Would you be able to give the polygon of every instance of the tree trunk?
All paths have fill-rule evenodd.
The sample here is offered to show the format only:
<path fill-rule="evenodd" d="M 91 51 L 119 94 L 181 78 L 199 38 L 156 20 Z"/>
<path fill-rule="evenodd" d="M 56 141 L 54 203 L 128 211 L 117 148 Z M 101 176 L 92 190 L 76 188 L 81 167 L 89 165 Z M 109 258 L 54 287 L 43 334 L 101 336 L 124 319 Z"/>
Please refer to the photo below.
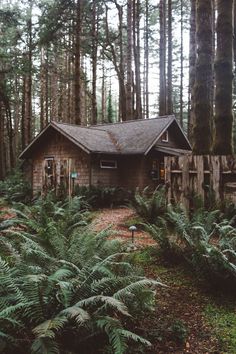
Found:
<path fill-rule="evenodd" d="M 197 0 L 196 15 L 196 31 L 197 49 L 196 72 L 194 91 L 194 114 L 195 118 L 193 134 L 193 150 L 195 154 L 207 154 L 210 152 L 211 138 L 211 131 L 210 131 L 212 115 L 211 94 L 213 75 L 213 62 L 212 23 L 212 0 Z"/>
<path fill-rule="evenodd" d="M 91 124 L 97 124 L 97 100 L 96 96 L 97 82 L 97 62 L 98 42 L 98 20 L 97 15 L 96 0 L 93 0 L 92 9 L 92 120 Z"/>
<path fill-rule="evenodd" d="M 144 84 L 144 88 L 145 116 L 146 119 L 149 119 L 149 0 L 145 0 L 145 36 L 144 41 L 145 39 L 144 48 Z"/>
<path fill-rule="evenodd" d="M 172 73 L 172 68 L 173 62 L 172 64 L 173 59 L 172 56 L 173 47 L 172 28 L 172 0 L 168 0 L 168 78 L 167 97 L 167 114 L 169 114 L 169 115 L 173 114 L 173 89 L 172 78 L 173 80 Z"/>
<path fill-rule="evenodd" d="M 82 27 L 81 20 L 82 16 L 81 15 L 81 0 L 77 0 L 76 7 L 75 36 L 75 82 L 74 80 L 75 86 L 74 92 L 75 106 L 75 124 L 80 125 L 81 125 L 81 51 L 81 31 Z"/>
<path fill-rule="evenodd" d="M 232 103 L 232 93 L 233 71 L 233 0 L 217 0 L 217 15 L 218 13 L 217 22 L 217 48 L 215 64 L 215 81 L 216 85 L 215 102 L 215 136 L 213 150 L 215 154 L 232 154 L 232 126 L 233 122 Z"/>
<path fill-rule="evenodd" d="M 142 112 L 141 91 L 141 83 L 140 66 L 141 68 L 140 59 L 140 0 L 133 0 L 133 32 L 134 52 L 135 74 L 135 101 L 136 105 L 135 114 L 135 119 L 142 119 Z"/>
<path fill-rule="evenodd" d="M 127 68 L 127 81 L 126 85 L 127 105 L 127 119 L 133 119 L 133 113 L 132 96 L 133 92 L 132 91 L 132 10 L 133 8 L 132 4 L 132 0 L 128 0 L 127 5 L 127 48 L 126 52 Z"/>
<path fill-rule="evenodd" d="M 159 8 L 160 22 L 160 61 L 159 65 L 160 69 L 160 74 L 159 93 L 159 115 L 162 116 L 166 115 L 167 111 L 166 92 L 166 0 L 160 0 Z"/>
<path fill-rule="evenodd" d="M 180 52 L 180 124 L 182 128 L 183 126 L 183 75 L 184 77 L 183 68 L 184 61 L 183 46 L 183 0 L 181 0 L 180 4 L 181 10 L 180 8 L 181 13 L 180 26 L 181 37 Z"/>
<path fill-rule="evenodd" d="M 196 72 L 196 0 L 191 0 L 190 26 L 190 37 L 189 58 L 189 86 L 190 106 L 188 124 L 188 137 L 191 143 L 193 142 L 193 130 L 195 118 L 194 117 L 194 88 Z"/>

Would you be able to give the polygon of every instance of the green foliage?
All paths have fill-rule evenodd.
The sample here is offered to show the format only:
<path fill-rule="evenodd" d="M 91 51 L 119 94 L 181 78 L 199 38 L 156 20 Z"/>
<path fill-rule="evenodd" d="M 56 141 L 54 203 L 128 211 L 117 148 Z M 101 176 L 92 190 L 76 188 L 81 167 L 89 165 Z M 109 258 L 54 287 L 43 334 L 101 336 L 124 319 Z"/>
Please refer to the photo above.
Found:
<path fill-rule="evenodd" d="M 161 187 L 157 188 L 154 192 L 150 192 L 147 186 L 142 192 L 141 192 L 137 190 L 134 197 L 132 202 L 132 206 L 135 210 L 146 222 L 153 223 L 157 220 L 158 217 L 163 215 L 166 211 L 167 206 L 166 203 L 165 188 Z"/>
<path fill-rule="evenodd" d="M 223 306 L 219 308 L 219 307 L 212 305 L 208 305 L 205 311 L 205 314 L 210 324 L 213 328 L 218 340 L 221 345 L 222 352 L 229 354 L 234 354 L 236 346 L 236 315 L 234 309 L 234 305 L 230 308 Z"/>
<path fill-rule="evenodd" d="M 77 353 L 80 347 L 80 353 L 97 353 L 106 345 L 110 346 L 112 354 L 124 354 L 130 340 L 150 346 L 150 343 L 129 330 L 128 323 L 132 323 L 141 312 L 151 311 L 154 302 L 155 288 L 162 284 L 158 281 L 148 279 L 138 274 L 136 269 L 132 267 L 123 251 L 123 245 L 117 240 L 108 239 L 109 233 L 105 230 L 95 235 L 84 226 L 87 211 L 79 211 L 81 199 L 77 197 L 63 205 L 54 202 L 49 195 L 47 199 L 38 201 L 30 208 L 20 204 L 14 210 L 16 217 L 12 219 L 13 228 L 6 228 L 1 231 L 0 272 L 0 345 L 5 354 L 15 352 L 19 354 L 34 353 Z"/>
<path fill-rule="evenodd" d="M 29 183 L 24 179 L 24 175 L 23 174 L 19 169 L 16 169 L 12 171 L 12 172 L 4 181 L 0 181 L 0 196 L 9 202 L 20 202 L 18 201 L 24 202 L 29 201 L 31 196 L 31 191 Z"/>
<path fill-rule="evenodd" d="M 158 225 L 147 225 L 146 227 L 155 240 L 157 241 L 164 254 L 170 258 L 178 257 L 183 259 L 197 271 L 204 275 L 209 280 L 216 285 L 222 286 L 223 283 L 231 286 L 236 283 L 236 233 L 235 228 L 231 226 L 228 220 L 220 220 L 220 211 L 206 211 L 202 209 L 197 210 L 190 218 L 185 211 L 168 206 L 168 211 L 164 217 L 160 217 L 158 221 Z"/>
<path fill-rule="evenodd" d="M 188 330 L 185 323 L 181 320 L 178 320 L 178 319 L 174 321 L 169 330 L 172 338 L 176 341 L 181 342 L 179 343 L 183 343 L 186 341 L 188 334 Z"/>
<path fill-rule="evenodd" d="M 81 186 L 83 187 L 76 187 L 75 190 L 75 195 L 77 195 L 83 197 L 88 203 L 91 207 L 96 208 L 102 208 L 115 206 L 127 204 L 130 199 L 132 195 L 132 193 L 120 187 L 97 187 L 93 186 L 89 187 Z"/>

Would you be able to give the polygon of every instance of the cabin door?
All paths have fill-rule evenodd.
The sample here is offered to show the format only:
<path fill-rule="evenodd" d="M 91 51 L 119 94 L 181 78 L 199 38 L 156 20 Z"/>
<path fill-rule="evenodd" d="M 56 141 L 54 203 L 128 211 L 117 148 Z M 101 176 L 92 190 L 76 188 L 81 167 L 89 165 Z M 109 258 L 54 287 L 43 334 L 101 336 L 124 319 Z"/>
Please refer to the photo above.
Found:
<path fill-rule="evenodd" d="M 56 168 L 55 161 L 53 157 L 47 157 L 49 158 L 45 158 L 43 164 L 43 191 L 46 192 L 56 188 Z"/>

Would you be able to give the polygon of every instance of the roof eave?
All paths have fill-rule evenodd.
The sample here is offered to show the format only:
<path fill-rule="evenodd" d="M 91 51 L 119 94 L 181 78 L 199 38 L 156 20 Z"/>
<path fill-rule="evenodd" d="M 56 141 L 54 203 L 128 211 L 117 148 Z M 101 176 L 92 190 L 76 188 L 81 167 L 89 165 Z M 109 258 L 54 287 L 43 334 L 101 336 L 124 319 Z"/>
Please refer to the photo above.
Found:
<path fill-rule="evenodd" d="M 73 138 L 69 135 L 67 134 L 55 124 L 53 123 L 55 122 L 51 122 L 32 140 L 30 143 L 21 153 L 19 156 L 19 159 L 23 159 L 25 158 L 24 156 L 26 153 L 43 134 L 51 127 L 52 127 L 57 131 L 60 133 L 77 146 L 79 147 L 88 154 L 92 153 L 91 152 L 91 151 L 81 144 L 79 143 Z"/>
<path fill-rule="evenodd" d="M 173 122 L 174 121 L 176 120 L 174 116 L 173 116 L 169 123 L 165 126 L 159 134 L 153 141 L 149 146 L 144 153 L 145 157 L 149 152 L 159 139 L 162 135 L 165 130 L 168 129 L 168 128 Z"/>
<path fill-rule="evenodd" d="M 192 150 L 191 144 L 190 143 L 188 139 L 183 131 L 182 127 L 179 124 L 175 117 L 176 116 L 172 116 L 172 117 L 171 121 L 167 124 L 165 128 L 163 128 L 163 129 L 157 137 L 148 148 L 145 152 L 144 155 L 146 156 L 152 148 L 155 145 L 162 135 L 170 126 L 173 122 L 177 122 L 176 123 L 182 134 L 185 140 L 188 145 L 190 150 Z"/>
<path fill-rule="evenodd" d="M 92 151 L 87 148 L 82 144 L 77 141 L 72 137 L 70 135 L 63 131 L 64 130 L 60 128 L 55 124 L 57 123 L 51 122 L 51 126 L 54 128 L 69 140 L 76 145 L 86 152 L 88 154 L 92 153 L 90 152 Z"/>

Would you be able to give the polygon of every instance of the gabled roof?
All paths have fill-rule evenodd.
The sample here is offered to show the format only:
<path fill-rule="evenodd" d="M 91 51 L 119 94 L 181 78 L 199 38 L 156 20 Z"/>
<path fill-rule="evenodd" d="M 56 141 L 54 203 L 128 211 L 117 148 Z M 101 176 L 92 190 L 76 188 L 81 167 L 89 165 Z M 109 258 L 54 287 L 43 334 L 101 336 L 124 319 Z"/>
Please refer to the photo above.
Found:
<path fill-rule="evenodd" d="M 24 158 L 29 155 L 36 142 L 40 144 L 40 138 L 50 129 L 54 129 L 59 132 L 75 144 L 88 153 L 99 153 L 120 154 L 124 155 L 129 154 L 147 154 L 156 143 L 163 133 L 170 125 L 174 124 L 178 130 L 178 134 L 180 134 L 183 142 L 182 149 L 191 150 L 191 147 L 181 128 L 178 124 L 174 116 L 166 116 L 157 118 L 145 120 L 136 120 L 110 124 L 104 124 L 86 127 L 52 121 L 46 128 L 39 133 L 36 137 L 26 148 L 21 154 L 19 158 Z"/>

